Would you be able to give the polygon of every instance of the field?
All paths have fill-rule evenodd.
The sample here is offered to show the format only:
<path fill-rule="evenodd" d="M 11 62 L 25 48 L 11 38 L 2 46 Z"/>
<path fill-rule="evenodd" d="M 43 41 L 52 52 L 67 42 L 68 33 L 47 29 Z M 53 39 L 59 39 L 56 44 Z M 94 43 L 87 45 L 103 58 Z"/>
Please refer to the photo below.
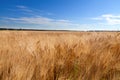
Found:
<path fill-rule="evenodd" d="M 0 31 L 0 80 L 120 80 L 120 32 L 78 32 L 50 31 L 11 31 L 7 30 L 9 31 Z"/>

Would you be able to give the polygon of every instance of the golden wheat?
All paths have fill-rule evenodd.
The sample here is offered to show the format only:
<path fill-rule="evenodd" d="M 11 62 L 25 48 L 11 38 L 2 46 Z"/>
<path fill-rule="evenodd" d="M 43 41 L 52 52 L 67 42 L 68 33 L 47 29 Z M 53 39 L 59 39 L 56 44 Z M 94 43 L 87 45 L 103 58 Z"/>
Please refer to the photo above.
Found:
<path fill-rule="evenodd" d="M 58 32 L 50 31 L 52 32 L 46 31 L 0 31 L 0 80 L 120 80 L 120 32 Z"/>

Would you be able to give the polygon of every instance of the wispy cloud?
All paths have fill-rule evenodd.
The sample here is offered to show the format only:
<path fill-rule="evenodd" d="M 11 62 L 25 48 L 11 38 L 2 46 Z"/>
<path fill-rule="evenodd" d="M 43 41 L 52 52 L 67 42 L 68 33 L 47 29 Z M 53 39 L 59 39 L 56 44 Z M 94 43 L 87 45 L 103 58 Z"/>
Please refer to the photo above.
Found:
<path fill-rule="evenodd" d="M 52 26 L 56 27 L 60 26 L 64 27 L 75 26 L 79 26 L 79 24 L 73 24 L 71 21 L 67 20 L 58 20 L 50 18 L 38 16 L 39 17 L 26 17 L 12 18 L 4 18 L 7 20 L 13 22 L 21 23 L 28 24 L 38 24 L 46 26 L 48 26 L 52 27 Z"/>
<path fill-rule="evenodd" d="M 16 7 L 18 11 L 19 10 L 23 13 L 24 11 L 24 14 L 37 15 L 37 16 L 40 15 L 38 16 L 43 15 L 50 15 L 48 16 L 55 15 L 53 13 L 49 12 L 47 12 L 43 10 L 32 8 L 30 8 L 26 6 L 21 5 L 17 5 Z"/>
<path fill-rule="evenodd" d="M 105 14 L 100 16 L 99 17 L 93 18 L 91 19 L 96 20 L 106 21 L 106 24 L 112 25 L 116 25 L 120 24 L 120 15 L 107 14 Z"/>
<path fill-rule="evenodd" d="M 72 26 L 77 27 L 80 25 L 72 22 L 72 21 L 64 19 L 56 19 L 48 17 L 46 17 L 39 15 L 41 11 L 41 10 L 36 9 L 32 9 L 22 5 L 18 5 L 18 6 L 15 7 L 22 12 L 26 13 L 27 14 L 32 16 L 25 16 L 21 15 L 18 17 L 6 17 L 8 16 L 1 18 L 5 21 L 15 23 L 27 24 L 30 25 L 31 24 L 40 25 L 52 27 L 74 27 Z M 49 12 L 48 14 L 47 12 L 47 15 L 51 15 L 53 14 Z"/>
<path fill-rule="evenodd" d="M 22 5 L 19 5 L 15 7 L 23 11 L 28 12 L 33 12 L 33 10 L 32 10 L 27 7 Z"/>
<path fill-rule="evenodd" d="M 26 9 L 27 7 L 22 5 L 18 5 L 15 7 L 22 9 Z"/>
<path fill-rule="evenodd" d="M 27 25 L 26 26 L 28 27 L 22 27 L 23 28 L 34 28 L 36 27 L 34 26 L 38 26 L 36 28 L 46 29 L 60 29 L 75 30 L 111 30 L 115 29 L 113 30 L 118 30 L 120 29 L 119 24 L 120 26 L 120 15 L 106 14 L 101 15 L 97 17 L 92 18 L 92 20 L 95 20 L 95 22 L 91 23 L 90 24 L 86 22 L 86 24 L 74 23 L 70 20 L 64 19 L 56 19 L 51 17 L 52 14 L 53 16 L 53 13 L 47 12 L 42 11 L 42 10 L 30 8 L 26 6 L 21 5 L 18 5 L 17 7 L 16 5 L 17 11 L 15 12 L 19 11 L 18 12 L 26 14 L 26 15 L 21 14 L 18 16 L 16 16 L 16 15 L 12 17 L 8 16 L 2 17 L 0 22 L 4 24 L 8 24 L 7 23 L 12 25 L 12 28 L 14 24 L 19 27 L 21 28 L 21 24 L 23 26 Z M 47 15 L 41 15 L 41 13 L 43 14 L 43 13 Z M 4 25 L 5 27 L 7 26 L 11 26 L 9 25 Z M 0 24 L 0 26 L 4 27 L 3 26 L 3 25 Z M 49 18 L 48 16 L 49 14 Z"/>

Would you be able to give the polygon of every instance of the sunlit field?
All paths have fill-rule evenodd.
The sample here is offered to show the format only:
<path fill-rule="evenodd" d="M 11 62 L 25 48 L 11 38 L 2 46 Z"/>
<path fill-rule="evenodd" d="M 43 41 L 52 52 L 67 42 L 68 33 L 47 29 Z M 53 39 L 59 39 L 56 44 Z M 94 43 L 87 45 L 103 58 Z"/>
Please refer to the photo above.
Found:
<path fill-rule="evenodd" d="M 79 32 L 51 31 L 0 31 L 0 80 L 120 80 L 120 32 Z"/>

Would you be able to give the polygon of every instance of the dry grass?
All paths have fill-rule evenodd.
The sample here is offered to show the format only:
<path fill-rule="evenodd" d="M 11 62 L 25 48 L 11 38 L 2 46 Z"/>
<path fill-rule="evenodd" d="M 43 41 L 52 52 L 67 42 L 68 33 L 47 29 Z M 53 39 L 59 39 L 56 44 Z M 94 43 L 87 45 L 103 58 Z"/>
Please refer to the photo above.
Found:
<path fill-rule="evenodd" d="M 120 80 L 120 33 L 118 32 L 47 32 L 17 31 L 0 31 L 0 80 Z"/>

